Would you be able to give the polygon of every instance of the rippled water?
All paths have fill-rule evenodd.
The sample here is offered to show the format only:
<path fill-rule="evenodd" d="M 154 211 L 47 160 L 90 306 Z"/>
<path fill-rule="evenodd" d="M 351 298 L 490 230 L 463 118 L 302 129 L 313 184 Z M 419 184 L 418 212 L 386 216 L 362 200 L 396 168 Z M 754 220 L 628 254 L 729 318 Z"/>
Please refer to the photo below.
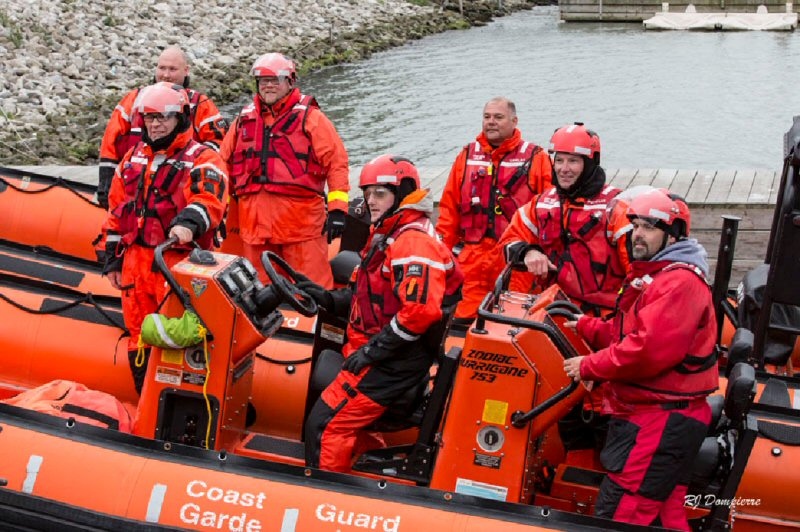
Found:
<path fill-rule="evenodd" d="M 354 166 L 362 164 L 375 155 L 391 151 L 408 156 L 422 166 L 449 166 L 460 148 L 479 132 L 483 103 L 495 95 L 509 96 L 517 105 L 521 131 L 525 137 L 545 145 L 556 127 L 580 119 L 601 135 L 605 167 L 700 169 L 780 168 L 782 153 L 782 135 L 790 127 L 793 114 L 800 114 L 797 68 L 800 64 L 800 36 L 794 33 L 749 32 L 729 33 L 645 32 L 639 24 L 558 23 L 557 7 L 543 7 L 501 18 L 484 27 L 435 35 L 377 55 L 363 62 L 326 69 L 300 80 L 304 91 L 315 95 L 342 135 Z"/>

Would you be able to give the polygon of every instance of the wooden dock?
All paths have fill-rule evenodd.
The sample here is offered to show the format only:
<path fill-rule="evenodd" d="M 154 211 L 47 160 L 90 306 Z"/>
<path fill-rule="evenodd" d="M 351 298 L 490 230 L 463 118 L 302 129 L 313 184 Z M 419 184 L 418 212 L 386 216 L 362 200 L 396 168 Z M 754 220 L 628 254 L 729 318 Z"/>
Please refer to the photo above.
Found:
<path fill-rule="evenodd" d="M 741 217 L 733 273 L 731 279 L 732 287 L 738 282 L 744 273 L 763 262 L 780 179 L 780 172 L 772 169 L 724 170 L 715 171 L 666 169 L 621 169 L 607 169 L 608 184 L 624 189 L 639 185 L 648 185 L 665 188 L 685 197 L 692 210 L 692 236 L 698 239 L 708 250 L 712 271 L 715 265 L 722 223 L 722 215 L 735 215 Z M 25 166 L 18 169 L 96 185 L 98 171 L 96 166 Z M 449 167 L 429 167 L 420 169 L 422 185 L 431 189 L 435 199 L 440 198 L 449 172 Z M 352 167 L 351 172 L 351 186 L 356 190 L 360 167 Z"/>
<path fill-rule="evenodd" d="M 662 11 L 662 0 L 559 0 L 560 20 L 567 22 L 641 22 Z M 681 0 L 673 2 L 668 2 L 668 11 L 674 13 L 683 13 L 689 4 L 694 4 L 697 13 L 756 13 L 757 7 L 761 4 L 765 5 L 769 13 L 787 13 L 787 2 L 782 0 Z"/>

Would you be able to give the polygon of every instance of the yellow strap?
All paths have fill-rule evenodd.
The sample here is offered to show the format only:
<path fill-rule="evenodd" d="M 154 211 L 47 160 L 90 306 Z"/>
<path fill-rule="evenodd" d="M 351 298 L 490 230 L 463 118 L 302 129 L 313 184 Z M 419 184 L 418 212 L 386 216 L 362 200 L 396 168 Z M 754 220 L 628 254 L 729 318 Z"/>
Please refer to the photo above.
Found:
<path fill-rule="evenodd" d="M 337 201 L 337 200 L 345 202 L 349 202 L 349 196 L 347 192 L 341 191 L 330 191 L 328 195 L 328 202 Z"/>
<path fill-rule="evenodd" d="M 144 343 L 140 333 L 137 343 L 137 354 L 134 361 L 135 367 L 140 368 L 144 366 L 145 360 L 145 349 L 146 345 Z"/>
<path fill-rule="evenodd" d="M 198 325 L 198 335 L 203 338 L 204 353 L 204 357 L 206 364 L 207 375 L 203 385 L 203 395 L 207 409 L 207 428 L 204 443 L 205 449 L 209 449 L 209 442 L 212 423 L 212 411 L 207 389 L 211 374 L 207 337 L 207 329 L 201 325 Z"/>

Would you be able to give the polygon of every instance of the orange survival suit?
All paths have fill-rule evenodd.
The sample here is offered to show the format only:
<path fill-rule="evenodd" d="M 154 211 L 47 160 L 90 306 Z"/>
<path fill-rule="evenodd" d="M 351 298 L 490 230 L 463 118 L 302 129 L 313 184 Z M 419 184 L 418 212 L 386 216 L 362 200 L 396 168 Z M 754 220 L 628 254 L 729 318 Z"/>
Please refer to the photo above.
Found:
<path fill-rule="evenodd" d="M 450 250 L 463 245 L 457 259 L 464 273 L 463 299 L 456 309 L 456 318 L 468 319 L 475 316 L 478 306 L 486 294 L 491 291 L 502 266 L 497 257 L 496 245 L 516 211 L 536 194 L 542 192 L 551 186 L 551 163 L 547 153 L 538 146 L 523 140 L 519 130 L 515 129 L 512 135 L 496 148 L 490 145 L 483 132 L 458 155 L 452 167 L 439 204 L 439 217 L 435 228 Z"/>
<path fill-rule="evenodd" d="M 266 282 L 260 258 L 263 251 L 270 250 L 281 256 L 293 268 L 326 288 L 332 288 L 333 280 L 327 257 L 327 240 L 323 234 L 326 217 L 325 184 L 328 188 L 327 209 L 346 212 L 348 207 L 349 173 L 347 153 L 341 139 L 330 121 L 321 111 L 313 98 L 302 94 L 298 88 L 293 88 L 287 95 L 272 106 L 264 105 L 259 95 L 255 94 L 253 103 L 244 107 L 232 125 L 223 142 L 220 153 L 229 166 L 232 190 L 235 199 L 231 204 L 231 209 L 237 209 L 244 254 L 259 270 L 262 279 Z"/>
<path fill-rule="evenodd" d="M 190 228 L 196 241 L 206 248 L 211 247 L 213 234 L 222 220 L 228 196 L 227 176 L 224 163 L 216 151 L 192 140 L 193 132 L 190 128 L 177 134 L 171 144 L 162 150 L 155 150 L 142 140 L 125 156 L 115 172 L 109 196 L 109 214 L 103 227 L 106 237 L 106 264 L 103 272 L 121 271 L 123 317 L 129 333 L 129 357 L 136 387 L 140 391 L 146 371 L 146 360 L 136 365 L 137 344 L 144 316 L 156 311 L 167 290 L 164 278 L 154 267 L 154 248 L 166 239 L 170 226 L 180 225 Z M 170 267 L 186 255 L 186 251 L 169 251 L 164 258 Z"/>
<path fill-rule="evenodd" d="M 354 273 L 354 282 L 350 287 L 331 292 L 336 314 L 345 315 L 349 309 L 348 340 L 342 351 L 346 358 L 363 351 L 371 362 L 358 375 L 343 369 L 324 391 L 310 413 L 305 427 L 306 465 L 334 471 L 349 471 L 359 431 L 380 417 L 389 405 L 428 375 L 435 354 L 423 339 L 425 332 L 443 318 L 443 309 L 453 309 L 459 298 L 463 276 L 450 251 L 437 239 L 429 218 L 433 208 L 433 202 L 427 190 L 417 190 L 403 200 L 398 211 L 376 227 L 362 253 L 362 262 Z"/>
<path fill-rule="evenodd" d="M 135 101 L 140 93 L 140 88 L 132 90 L 123 97 L 113 111 L 105 130 L 100 146 L 98 200 L 104 208 L 103 202 L 117 166 L 125 154 L 141 140 L 144 126 L 141 115 L 133 110 Z M 226 121 L 212 100 L 198 91 L 187 89 L 190 105 L 190 118 L 192 126 L 193 139 L 218 151 L 227 129 Z"/>

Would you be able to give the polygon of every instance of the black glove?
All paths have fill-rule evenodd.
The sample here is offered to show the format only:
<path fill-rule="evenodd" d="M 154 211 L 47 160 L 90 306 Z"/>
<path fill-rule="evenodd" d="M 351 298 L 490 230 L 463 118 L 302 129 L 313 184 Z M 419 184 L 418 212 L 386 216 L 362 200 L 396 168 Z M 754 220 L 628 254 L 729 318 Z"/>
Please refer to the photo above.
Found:
<path fill-rule="evenodd" d="M 363 346 L 345 359 L 342 365 L 342 370 L 347 371 L 357 376 L 364 368 L 372 363 L 372 360 L 368 357 L 369 346 Z"/>
<path fill-rule="evenodd" d="M 105 275 L 111 272 L 118 272 L 122 270 L 123 260 L 123 253 L 117 253 L 118 241 L 107 241 L 105 247 L 104 263 L 103 267 L 102 274 Z"/>
<path fill-rule="evenodd" d="M 346 221 L 346 215 L 344 211 L 338 210 L 329 211 L 325 227 L 328 237 L 328 241 L 329 245 L 335 238 L 341 237 L 345 229 Z"/>
<path fill-rule="evenodd" d="M 296 282 L 295 287 L 305 293 L 319 305 L 331 312 L 334 308 L 334 303 L 332 295 L 326 289 L 310 280 Z"/>
<path fill-rule="evenodd" d="M 99 169 L 97 196 L 97 202 L 102 208 L 107 210 L 109 206 L 108 199 L 111 183 L 114 177 L 115 169 L 110 166 L 100 166 Z"/>

